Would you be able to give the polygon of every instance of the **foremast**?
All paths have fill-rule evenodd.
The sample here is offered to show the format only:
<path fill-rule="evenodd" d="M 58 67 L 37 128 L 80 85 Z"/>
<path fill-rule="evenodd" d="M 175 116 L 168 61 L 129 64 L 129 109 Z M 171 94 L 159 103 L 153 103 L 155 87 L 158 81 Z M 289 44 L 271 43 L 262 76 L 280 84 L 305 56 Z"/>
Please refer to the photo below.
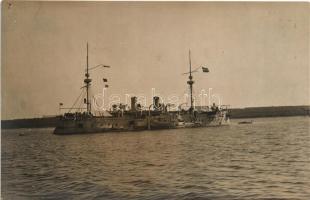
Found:
<path fill-rule="evenodd" d="M 86 70 L 85 77 L 84 81 L 85 85 L 84 87 L 86 88 L 86 97 L 87 113 L 90 114 L 91 114 L 91 104 L 89 100 L 89 89 L 91 84 L 90 84 L 92 80 L 90 79 L 89 68 L 88 50 L 88 42 L 87 45 L 87 49 L 86 64 Z"/>

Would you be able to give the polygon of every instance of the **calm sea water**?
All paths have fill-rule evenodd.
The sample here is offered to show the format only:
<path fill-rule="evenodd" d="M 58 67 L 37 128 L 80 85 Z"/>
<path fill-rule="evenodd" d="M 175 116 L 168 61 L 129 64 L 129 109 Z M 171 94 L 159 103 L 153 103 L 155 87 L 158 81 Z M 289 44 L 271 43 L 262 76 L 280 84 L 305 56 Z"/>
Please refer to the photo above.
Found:
<path fill-rule="evenodd" d="M 2 130 L 2 199 L 9 199 L 178 199 L 310 199 L 310 134 L 309 129 L 310 117 L 288 117 L 286 118 L 268 118 L 254 119 L 254 124 L 237 124 L 238 120 L 232 121 L 231 125 L 227 127 L 186 129 L 138 132 L 58 136 L 52 134 L 53 129 L 34 129 Z M 18 136 L 22 132 L 26 136 Z"/>

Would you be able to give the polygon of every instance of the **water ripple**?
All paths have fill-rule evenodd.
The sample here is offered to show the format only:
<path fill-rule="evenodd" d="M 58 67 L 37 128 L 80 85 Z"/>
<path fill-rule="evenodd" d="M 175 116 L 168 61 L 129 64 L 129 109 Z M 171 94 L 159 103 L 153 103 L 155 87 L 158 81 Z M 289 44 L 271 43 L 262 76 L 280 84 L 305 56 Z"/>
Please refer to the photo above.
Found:
<path fill-rule="evenodd" d="M 231 126 L 226 127 L 188 129 L 153 131 L 143 131 L 135 133 L 118 133 L 58 136 L 51 134 L 53 129 L 30 129 L 8 130 L 2 131 L 2 199 L 134 199 L 210 199 L 214 200 L 231 199 L 282 199 L 310 199 L 310 152 L 309 117 L 288 117 L 286 118 L 267 118 L 255 119 L 252 125 L 239 125 L 234 119 Z M 24 133 L 23 137 L 19 136 L 20 131 Z"/>

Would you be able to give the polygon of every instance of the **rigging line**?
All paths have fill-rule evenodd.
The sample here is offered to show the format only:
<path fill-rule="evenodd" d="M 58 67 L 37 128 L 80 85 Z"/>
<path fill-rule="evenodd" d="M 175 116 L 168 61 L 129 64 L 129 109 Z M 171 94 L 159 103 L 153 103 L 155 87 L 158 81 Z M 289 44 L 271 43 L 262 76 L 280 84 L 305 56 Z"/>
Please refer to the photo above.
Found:
<path fill-rule="evenodd" d="M 191 71 L 192 73 L 197 72 L 198 72 L 198 69 L 202 67 L 200 66 Z M 182 75 L 190 74 L 190 72 L 185 72 L 187 73 L 182 73 Z"/>
<path fill-rule="evenodd" d="M 84 109 L 86 108 L 82 108 L 82 104 L 84 104 L 84 101 L 83 96 L 87 95 L 86 94 L 86 90 L 84 90 L 82 97 L 80 100 L 79 108 L 81 113 L 83 110 Z"/>
<path fill-rule="evenodd" d="M 75 101 L 73 105 L 69 110 L 68 112 L 70 113 L 72 109 L 76 104 L 84 92 L 84 90 L 82 90 L 82 91 L 78 97 Z"/>
<path fill-rule="evenodd" d="M 95 69 L 99 67 L 108 68 L 109 68 L 111 67 L 106 65 L 100 64 L 94 67 L 92 67 L 88 69 L 89 71 Z"/>
<path fill-rule="evenodd" d="M 82 112 L 82 108 L 81 107 L 83 103 L 83 98 L 81 98 L 79 102 L 79 104 L 77 108 L 78 113 L 79 112 Z M 84 92 L 83 94 L 85 93 L 85 89 Z M 82 95 L 82 96 L 83 96 L 83 95 Z"/>
<path fill-rule="evenodd" d="M 92 87 L 89 87 L 89 108 L 91 113 L 92 107 L 92 103 L 91 103 L 93 99 L 93 95 L 91 94 L 93 94 L 93 90 Z"/>
<path fill-rule="evenodd" d="M 78 107 L 78 111 L 81 112 L 82 112 L 82 107 L 81 107 L 83 103 L 83 100 L 81 100 L 79 106 Z"/>
<path fill-rule="evenodd" d="M 69 111 L 70 113 L 71 111 L 75 106 L 76 104 L 79 100 L 82 95 L 83 97 L 84 91 L 83 89 L 81 93 L 75 101 L 72 107 Z M 78 112 L 78 107 L 77 110 Z"/>

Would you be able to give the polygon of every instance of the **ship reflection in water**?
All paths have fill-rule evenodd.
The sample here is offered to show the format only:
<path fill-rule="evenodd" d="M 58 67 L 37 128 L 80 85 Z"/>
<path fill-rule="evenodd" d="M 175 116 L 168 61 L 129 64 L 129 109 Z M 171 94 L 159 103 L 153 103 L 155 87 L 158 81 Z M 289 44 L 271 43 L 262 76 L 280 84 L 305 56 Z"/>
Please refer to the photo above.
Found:
<path fill-rule="evenodd" d="M 230 126 L 226 126 L 207 128 L 159 130 L 127 133 L 118 133 L 59 136 L 52 134 L 53 129 L 6 130 L 2 132 L 2 199 L 9 199 L 302 199 L 307 200 L 310 196 L 310 165 L 309 161 L 310 151 L 309 125 L 310 121 L 308 117 L 288 117 L 284 118 L 265 118 L 255 119 L 255 123 L 248 125 L 239 125 L 237 121 L 232 121 Z M 20 132 L 25 132 L 25 137 L 18 136 Z"/>

